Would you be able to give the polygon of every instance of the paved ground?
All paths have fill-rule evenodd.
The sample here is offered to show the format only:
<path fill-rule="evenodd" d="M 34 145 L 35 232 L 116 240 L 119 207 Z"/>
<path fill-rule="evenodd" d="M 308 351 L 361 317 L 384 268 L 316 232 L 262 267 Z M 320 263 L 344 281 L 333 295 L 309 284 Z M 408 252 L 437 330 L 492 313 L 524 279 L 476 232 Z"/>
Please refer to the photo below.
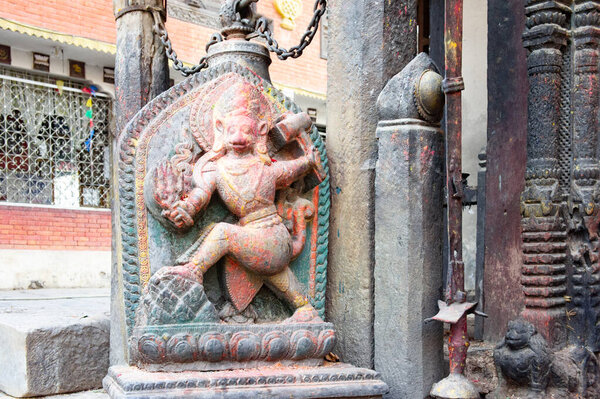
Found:
<path fill-rule="evenodd" d="M 110 288 L 87 288 L 85 289 L 49 289 L 0 291 L 0 322 L 21 329 L 25 326 L 36 328 L 53 327 L 72 324 L 74 320 L 101 315 L 108 317 L 110 305 Z"/>
<path fill-rule="evenodd" d="M 42 398 L 49 399 L 105 399 L 109 399 L 108 394 L 103 390 L 93 390 L 95 391 L 89 391 L 69 394 L 60 395 L 46 396 Z M 0 399 L 4 399 L 13 398 L 13 397 L 0 392 Z"/>

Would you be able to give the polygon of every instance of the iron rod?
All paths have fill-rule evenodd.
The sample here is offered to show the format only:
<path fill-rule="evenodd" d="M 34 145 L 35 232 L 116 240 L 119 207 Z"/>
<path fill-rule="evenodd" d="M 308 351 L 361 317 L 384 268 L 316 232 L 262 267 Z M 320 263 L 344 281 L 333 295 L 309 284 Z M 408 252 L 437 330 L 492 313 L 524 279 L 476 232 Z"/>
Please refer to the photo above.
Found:
<path fill-rule="evenodd" d="M 20 78 L 12 76 L 4 75 L 0 75 L 0 79 L 17 82 L 40 86 L 50 88 L 57 89 L 60 87 L 55 84 L 36 81 L 28 79 Z M 62 90 L 71 92 L 87 94 L 80 89 L 62 86 Z M 98 92 L 97 91 L 94 95 L 98 97 L 109 98 L 113 98 L 110 95 Z"/>
<path fill-rule="evenodd" d="M 445 19 L 445 82 L 444 86 L 446 94 L 446 168 L 448 233 L 448 258 L 449 274 L 446 289 L 446 300 L 447 304 L 466 301 L 466 295 L 464 291 L 464 264 L 462 258 L 462 200 L 463 192 L 462 188 L 461 141 L 462 127 L 461 104 L 462 78 L 462 46 L 463 24 L 463 0 L 446 0 Z M 458 322 L 451 325 L 449 341 L 450 373 L 463 373 L 468 345 L 466 314 L 464 314 Z"/>

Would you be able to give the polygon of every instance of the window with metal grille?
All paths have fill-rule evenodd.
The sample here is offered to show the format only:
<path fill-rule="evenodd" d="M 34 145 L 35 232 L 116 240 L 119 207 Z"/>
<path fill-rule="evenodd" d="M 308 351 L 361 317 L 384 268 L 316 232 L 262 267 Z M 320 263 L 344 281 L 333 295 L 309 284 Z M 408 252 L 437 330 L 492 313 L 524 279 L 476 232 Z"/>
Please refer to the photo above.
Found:
<path fill-rule="evenodd" d="M 85 83 L 64 79 L 58 82 L 54 77 L 1 67 L 0 72 L 0 202 L 43 204 L 71 207 L 110 207 L 110 140 L 109 125 L 111 105 L 110 97 L 101 93 L 92 95 L 85 92 Z"/>

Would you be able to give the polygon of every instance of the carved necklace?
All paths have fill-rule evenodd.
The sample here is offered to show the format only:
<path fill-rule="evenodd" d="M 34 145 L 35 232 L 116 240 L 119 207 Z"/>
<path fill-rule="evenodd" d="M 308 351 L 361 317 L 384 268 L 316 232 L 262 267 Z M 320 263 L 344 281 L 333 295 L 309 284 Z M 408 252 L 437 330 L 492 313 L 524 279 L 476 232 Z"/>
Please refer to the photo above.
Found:
<path fill-rule="evenodd" d="M 259 160 L 243 165 L 236 165 L 234 166 L 222 165 L 222 171 L 221 175 L 224 180 L 232 191 L 234 191 L 246 204 L 256 199 L 256 193 L 261 182 L 264 170 L 264 164 Z M 230 177 L 235 176 L 241 176 L 247 173 L 255 163 L 260 163 L 260 170 L 257 180 L 251 185 L 245 183 L 242 187 Z M 245 181 L 249 183 L 248 180 Z"/>

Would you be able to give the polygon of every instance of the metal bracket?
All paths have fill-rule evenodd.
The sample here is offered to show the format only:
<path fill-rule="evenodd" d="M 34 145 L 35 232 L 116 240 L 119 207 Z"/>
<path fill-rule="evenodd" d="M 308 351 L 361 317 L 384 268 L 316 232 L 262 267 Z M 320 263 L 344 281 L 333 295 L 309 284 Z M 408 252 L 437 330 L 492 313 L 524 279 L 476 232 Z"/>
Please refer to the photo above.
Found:
<path fill-rule="evenodd" d="M 455 188 L 456 193 L 453 193 L 452 196 L 456 198 L 455 195 L 462 195 L 462 203 L 463 207 L 468 206 L 477 205 L 478 190 L 479 188 L 478 186 L 469 186 L 467 180 L 469 174 L 463 172 L 461 182 L 458 184 L 453 181 L 452 183 Z M 447 196 L 445 191 L 444 196 L 444 206 L 448 205 L 447 204 Z M 480 187 L 484 190 L 486 188 Z M 443 188 L 446 190 L 446 187 Z"/>
<path fill-rule="evenodd" d="M 462 76 L 458 76 L 460 77 L 448 78 L 444 79 L 443 82 L 443 86 L 442 86 L 444 93 L 449 94 L 462 91 L 465 87 L 464 82 L 464 80 Z"/>

